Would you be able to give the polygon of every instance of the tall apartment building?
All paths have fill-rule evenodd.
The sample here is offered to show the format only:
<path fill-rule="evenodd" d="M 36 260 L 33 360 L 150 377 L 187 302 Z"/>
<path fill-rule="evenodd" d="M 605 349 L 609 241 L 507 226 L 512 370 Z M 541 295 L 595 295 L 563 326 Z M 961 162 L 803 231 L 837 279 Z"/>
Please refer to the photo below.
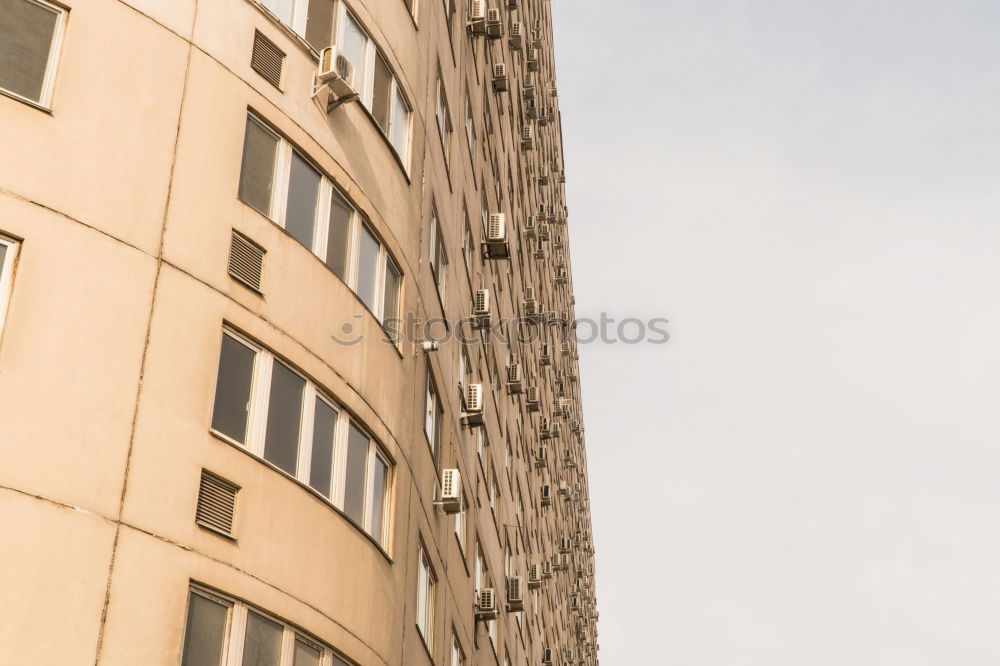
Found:
<path fill-rule="evenodd" d="M 595 665 L 597 656 L 591 528 L 568 256 L 562 149 L 547 0 L 0 0 L 0 513 L 4 526 L 0 547 L 0 665 L 328 666 Z"/>

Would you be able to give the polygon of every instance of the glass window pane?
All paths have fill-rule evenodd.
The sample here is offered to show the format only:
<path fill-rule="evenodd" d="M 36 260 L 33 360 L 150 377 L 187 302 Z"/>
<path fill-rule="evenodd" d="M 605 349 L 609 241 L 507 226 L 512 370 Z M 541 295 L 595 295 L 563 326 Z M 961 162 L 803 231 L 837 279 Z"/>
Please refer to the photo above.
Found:
<path fill-rule="evenodd" d="M 350 251 L 350 231 L 354 210 L 338 191 L 333 190 L 328 235 L 326 265 L 342 279 L 347 280 L 347 268 Z"/>
<path fill-rule="evenodd" d="M 278 142 L 278 138 L 252 117 L 248 117 L 246 127 L 239 188 L 239 198 L 265 215 L 270 216 L 271 199 L 274 176 L 274 166 Z"/>
<path fill-rule="evenodd" d="M 306 381 L 277 360 L 273 363 L 264 455 L 265 459 L 292 475 L 296 472 L 303 392 Z"/>
<path fill-rule="evenodd" d="M 383 316 L 382 320 L 384 324 L 388 324 L 388 321 L 398 317 L 399 295 L 401 277 L 399 272 L 392 261 L 387 261 L 383 305 Z"/>
<path fill-rule="evenodd" d="M 363 525 L 368 456 L 370 441 L 366 434 L 351 423 L 349 430 L 346 469 L 344 512 L 358 524 Z"/>
<path fill-rule="evenodd" d="M 310 486 L 326 497 L 330 498 L 332 472 L 334 436 L 338 413 L 324 401 L 317 397 L 315 411 L 310 470 Z"/>
<path fill-rule="evenodd" d="M 293 153 L 289 179 L 288 197 L 285 221 L 285 228 L 291 235 L 308 248 L 312 250 L 318 193 L 321 177 L 298 153 Z"/>
<path fill-rule="evenodd" d="M 6 256 L 7 250 L 7 246 L 0 243 L 0 276 L 4 275 L 3 274 L 4 264 Z"/>
<path fill-rule="evenodd" d="M 227 628 L 230 606 L 192 592 L 190 598 L 185 639 L 181 666 L 220 666 Z"/>
<path fill-rule="evenodd" d="M 427 618 L 426 613 L 428 605 L 428 573 L 425 561 L 424 553 L 422 547 L 418 554 L 418 568 L 416 612 L 416 622 L 421 634 L 426 641 L 429 637 L 427 631 Z"/>
<path fill-rule="evenodd" d="M 294 666 L 320 666 L 322 654 L 321 650 L 300 640 L 296 640 L 294 658 Z"/>
<path fill-rule="evenodd" d="M 242 666 L 279 666 L 283 628 L 280 624 L 249 610 L 248 615 L 243 655 Z"/>
<path fill-rule="evenodd" d="M 343 30 L 343 39 L 340 47 L 341 53 L 354 65 L 354 74 L 353 87 L 360 93 L 364 87 L 368 42 L 368 37 L 350 13 L 347 12 Z"/>
<path fill-rule="evenodd" d="M 292 20 L 292 8 L 293 0 L 261 0 L 263 5 L 273 12 L 275 15 L 285 23 L 290 25 Z"/>
<path fill-rule="evenodd" d="M 357 286 L 356 292 L 363 302 L 374 312 L 376 303 L 376 290 L 377 268 L 380 247 L 379 243 L 366 228 L 362 226 L 358 262 L 359 262 Z"/>
<path fill-rule="evenodd" d="M 371 534 L 381 543 L 383 535 L 383 516 L 385 508 L 385 501 L 387 489 L 388 465 L 378 456 L 375 457 L 375 467 L 373 476 L 371 506 L 372 506 L 372 519 Z"/>
<path fill-rule="evenodd" d="M 377 55 L 375 64 L 374 85 L 372 105 L 371 111 L 376 121 L 384 132 L 388 133 L 390 116 L 390 103 L 392 84 L 392 73 L 381 55 Z"/>
<path fill-rule="evenodd" d="M 390 140 L 404 164 L 407 163 L 409 124 L 409 118 L 410 112 L 403 98 L 398 89 L 393 99 L 392 122 Z"/>
<path fill-rule="evenodd" d="M 30 100 L 41 102 L 53 37 L 58 18 L 57 12 L 26 0 L 0 0 L 0 87 Z"/>
<path fill-rule="evenodd" d="M 223 335 L 215 396 L 212 428 L 240 443 L 245 444 L 255 357 L 257 352 L 229 335 Z"/>
<path fill-rule="evenodd" d="M 332 42 L 332 29 L 335 4 L 334 0 L 309 0 L 305 38 L 309 44 L 318 51 L 330 46 Z"/>
<path fill-rule="evenodd" d="M 350 664 L 342 659 L 336 655 L 333 655 L 333 666 L 351 666 Z"/>

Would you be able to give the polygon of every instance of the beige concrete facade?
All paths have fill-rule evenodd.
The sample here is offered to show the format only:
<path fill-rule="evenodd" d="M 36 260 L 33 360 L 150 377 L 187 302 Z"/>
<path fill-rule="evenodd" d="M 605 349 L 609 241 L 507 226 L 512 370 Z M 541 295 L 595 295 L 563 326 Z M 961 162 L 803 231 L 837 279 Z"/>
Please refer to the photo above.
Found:
<path fill-rule="evenodd" d="M 77 0 L 59 6 L 45 92 L 35 100 L 0 94 L 0 240 L 9 244 L 7 280 L 0 279 L 0 452 L 0 509 L 6 528 L 0 552 L 3 581 L 0 665 L 181 665 L 193 588 L 230 604 L 223 650 L 225 664 L 308 664 L 287 648 L 298 635 L 315 643 L 321 663 L 404 666 L 597 664 L 592 544 L 573 318 L 572 277 L 556 278 L 568 255 L 561 143 L 548 0 L 493 0 L 484 6 L 500 10 L 503 36 L 470 34 L 468 0 L 322 0 L 332 11 L 331 41 L 337 40 L 347 10 L 367 33 L 410 109 L 405 150 L 396 149 L 362 99 L 327 110 L 325 92 L 312 99 L 319 47 L 304 40 L 307 3 L 294 3 L 290 25 L 279 16 L 283 3 L 242 0 Z M 360 526 L 343 505 L 212 428 L 224 329 L 279 359 L 368 436 L 390 468 L 382 501 L 369 478 Z M 346 282 L 280 225 L 239 198 L 248 112 L 262 120 L 348 200 L 402 274 L 399 316 L 448 320 L 438 351 L 426 351 L 418 335 L 383 343 L 383 325 Z M 195 522 L 203 469 L 238 487 L 232 533 L 226 537 Z M 252 610 L 282 623 L 286 643 L 277 662 L 241 657 L 240 618 Z M 266 250 L 259 291 L 229 275 L 230 246 L 234 229 Z M 280 86 L 272 85 L 250 66 L 256 30 L 283 52 Z M 505 213 L 510 259 L 486 258 L 484 216 Z M 442 470 L 459 469 L 466 506 L 456 517 L 439 504 Z M 467 321 L 476 289 L 491 292 L 493 329 L 478 333 Z M 462 392 L 469 383 L 483 384 L 484 426 L 465 424 Z M 437 455 L 425 432 L 428 375 L 441 404 Z M 539 412 L 507 385 L 511 363 L 538 393 Z M 478 590 L 490 588 L 499 598 L 496 620 L 481 619 Z M 434 233 L 448 256 L 441 288 L 431 266 Z M 508 578 L 521 579 L 524 611 L 507 609 Z M 436 119 L 440 79 L 454 131 L 442 132 Z M 531 287 L 542 314 L 515 325 Z M 524 91 L 532 48 L 537 48 L 533 107 Z M 436 580 L 419 610 L 422 559 Z M 346 321 L 362 344 L 341 344 L 332 337 Z M 495 91 L 496 63 L 506 63 L 509 91 Z M 556 569 L 529 590 L 531 567 Z M 521 48 L 511 41 L 514 23 L 524 26 Z M 562 430 L 543 439 L 543 418 Z M 381 500 L 383 530 L 370 526 Z M 521 142 L 525 126 L 533 128 L 531 149 Z M 508 341 L 518 329 L 532 339 Z"/>

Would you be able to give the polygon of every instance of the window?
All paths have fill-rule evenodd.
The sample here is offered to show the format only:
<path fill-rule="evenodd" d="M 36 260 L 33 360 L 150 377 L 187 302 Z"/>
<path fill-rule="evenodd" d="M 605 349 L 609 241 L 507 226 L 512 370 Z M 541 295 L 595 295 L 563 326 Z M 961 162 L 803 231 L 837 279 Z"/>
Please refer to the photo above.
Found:
<path fill-rule="evenodd" d="M 430 372 L 428 368 L 426 391 L 425 408 L 425 434 L 436 464 L 439 459 L 441 440 L 441 432 L 443 421 L 443 408 Z"/>
<path fill-rule="evenodd" d="M 42 106 L 48 106 L 51 98 L 55 65 L 58 59 L 58 50 L 66 14 L 65 10 L 42 0 L 0 0 L 0 89 L 12 96 Z"/>
<path fill-rule="evenodd" d="M 18 247 L 17 243 L 0 236 L 0 330 L 2 332 L 12 287 L 14 266 Z"/>
<path fill-rule="evenodd" d="M 463 490 L 462 497 L 462 510 L 454 514 L 455 518 L 454 525 L 454 531 L 464 558 L 464 553 L 466 548 L 467 530 L 466 512 L 468 504 Z"/>
<path fill-rule="evenodd" d="M 225 663 L 234 666 L 277 666 L 282 663 L 297 666 L 318 666 L 331 663 L 335 666 L 350 666 L 328 647 L 307 636 L 296 628 L 268 616 L 263 612 L 244 603 L 193 586 L 190 591 L 181 666 L 217 666 L 230 650 L 239 652 L 229 657 Z"/>
<path fill-rule="evenodd" d="M 332 33 L 335 9 L 335 0 L 257 0 L 265 7 L 280 21 L 304 38 L 318 52 L 332 44 Z"/>
<path fill-rule="evenodd" d="M 353 83 L 363 102 L 395 150 L 404 168 L 408 168 L 411 111 L 402 93 L 397 79 L 383 56 L 355 16 L 346 8 L 345 3 L 340 3 L 339 32 L 337 42 L 341 52 L 355 67 Z"/>
<path fill-rule="evenodd" d="M 443 308 L 445 299 L 448 261 L 443 234 L 436 210 L 432 208 L 430 231 L 430 265 L 432 273 Z"/>
<path fill-rule="evenodd" d="M 470 96 L 466 90 L 464 101 L 465 119 L 465 129 L 468 147 L 470 152 L 470 155 L 474 153 L 475 137 L 475 125 Z"/>
<path fill-rule="evenodd" d="M 453 636 L 451 654 L 449 666 L 462 666 L 465 662 L 465 657 L 458 639 L 457 636 Z"/>
<path fill-rule="evenodd" d="M 312 166 L 302 154 L 253 114 L 248 113 L 238 194 L 240 199 L 274 221 L 319 258 L 356 293 L 368 308 L 385 326 L 399 314 L 401 272 L 383 244 L 362 220 L 356 210 L 328 179 Z"/>
<path fill-rule="evenodd" d="M 450 161 L 450 150 L 452 142 L 453 127 L 443 83 L 439 75 L 437 86 L 437 102 L 435 115 L 442 144 L 443 152 L 446 164 Z"/>
<path fill-rule="evenodd" d="M 433 640 L 434 606 L 436 581 L 424 545 L 420 544 L 418 550 L 418 571 L 416 615 L 416 624 L 428 650 L 432 650 Z"/>
<path fill-rule="evenodd" d="M 365 431 L 337 407 L 320 389 L 269 352 L 227 329 L 223 334 L 211 427 L 214 433 L 240 446 L 306 485 L 333 504 L 380 543 L 384 544 L 385 520 L 391 465 L 387 457 Z"/>

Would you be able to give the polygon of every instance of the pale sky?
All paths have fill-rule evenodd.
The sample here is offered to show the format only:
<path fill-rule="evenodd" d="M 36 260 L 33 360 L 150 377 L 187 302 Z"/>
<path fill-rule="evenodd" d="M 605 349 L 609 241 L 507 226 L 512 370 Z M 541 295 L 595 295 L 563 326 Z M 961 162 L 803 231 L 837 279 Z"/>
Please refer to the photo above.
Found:
<path fill-rule="evenodd" d="M 1000 661 L 1000 92 L 1000 2 L 894 0 L 554 0 L 558 80 L 566 146 L 571 246 L 579 317 L 667 317 L 672 338 L 667 346 L 588 345 L 580 349 L 597 553 L 601 664 L 704 666 L 996 666 Z"/>

